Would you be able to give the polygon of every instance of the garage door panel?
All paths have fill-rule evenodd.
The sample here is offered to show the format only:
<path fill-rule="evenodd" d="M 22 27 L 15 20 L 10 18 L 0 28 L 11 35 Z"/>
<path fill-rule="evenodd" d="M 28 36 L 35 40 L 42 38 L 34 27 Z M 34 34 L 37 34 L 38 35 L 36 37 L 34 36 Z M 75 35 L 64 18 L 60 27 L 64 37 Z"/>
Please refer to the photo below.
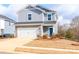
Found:
<path fill-rule="evenodd" d="M 37 33 L 35 32 L 37 32 L 37 28 L 17 28 L 17 37 L 25 38 L 29 37 L 33 38 L 33 39 L 37 37 Z"/>

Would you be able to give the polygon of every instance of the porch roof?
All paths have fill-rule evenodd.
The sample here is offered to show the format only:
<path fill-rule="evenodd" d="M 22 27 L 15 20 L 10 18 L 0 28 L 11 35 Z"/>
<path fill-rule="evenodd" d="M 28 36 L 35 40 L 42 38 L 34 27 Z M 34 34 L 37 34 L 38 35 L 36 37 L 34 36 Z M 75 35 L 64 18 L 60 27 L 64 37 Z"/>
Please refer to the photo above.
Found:
<path fill-rule="evenodd" d="M 51 23 L 52 24 L 56 23 L 56 21 L 43 21 L 45 22 L 41 21 L 32 21 L 28 22 L 17 22 L 14 24 L 46 24 L 44 23 L 49 24 Z"/>
<path fill-rule="evenodd" d="M 15 26 L 26 26 L 30 25 L 33 26 L 31 25 L 36 26 L 38 25 L 39 27 L 39 25 L 48 26 L 52 25 L 56 23 L 56 21 L 52 21 L 50 22 L 19 22 L 15 23 Z"/>

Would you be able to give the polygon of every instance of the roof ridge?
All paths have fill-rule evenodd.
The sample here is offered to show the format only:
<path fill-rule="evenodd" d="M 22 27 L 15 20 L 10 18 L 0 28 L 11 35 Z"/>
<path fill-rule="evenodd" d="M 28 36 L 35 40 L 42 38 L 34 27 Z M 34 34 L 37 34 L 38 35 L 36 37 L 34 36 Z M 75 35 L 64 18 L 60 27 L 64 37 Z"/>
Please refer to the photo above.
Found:
<path fill-rule="evenodd" d="M 8 19 L 13 22 L 17 22 L 16 21 L 12 19 L 5 15 L 1 15 L 0 13 L 0 17 Z"/>

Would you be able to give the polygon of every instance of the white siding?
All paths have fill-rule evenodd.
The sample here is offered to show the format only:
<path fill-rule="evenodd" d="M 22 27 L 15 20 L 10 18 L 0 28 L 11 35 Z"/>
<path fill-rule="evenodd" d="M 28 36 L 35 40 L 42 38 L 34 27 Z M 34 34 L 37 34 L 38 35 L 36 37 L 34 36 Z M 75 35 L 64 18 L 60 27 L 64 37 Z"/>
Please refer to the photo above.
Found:
<path fill-rule="evenodd" d="M 5 25 L 4 34 L 14 34 L 15 32 L 15 27 L 14 23 L 13 23 L 6 21 L 5 20 Z M 9 23 L 10 23 L 10 24 L 9 25 Z"/>
<path fill-rule="evenodd" d="M 58 33 L 58 27 L 57 23 L 53 25 L 53 33 L 56 34 Z"/>

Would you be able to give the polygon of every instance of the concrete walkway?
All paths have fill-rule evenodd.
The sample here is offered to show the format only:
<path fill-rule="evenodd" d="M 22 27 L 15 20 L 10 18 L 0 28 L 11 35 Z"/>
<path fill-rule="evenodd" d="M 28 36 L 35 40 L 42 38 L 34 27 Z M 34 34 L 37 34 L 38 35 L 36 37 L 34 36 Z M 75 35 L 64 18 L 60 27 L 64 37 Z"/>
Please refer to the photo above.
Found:
<path fill-rule="evenodd" d="M 0 51 L 11 52 L 11 51 L 14 52 L 15 48 L 19 46 L 23 46 L 22 45 L 31 41 L 32 41 L 32 38 L 25 38 L 27 39 L 23 38 L 9 38 L 7 39 L 1 39 L 0 42 Z"/>

